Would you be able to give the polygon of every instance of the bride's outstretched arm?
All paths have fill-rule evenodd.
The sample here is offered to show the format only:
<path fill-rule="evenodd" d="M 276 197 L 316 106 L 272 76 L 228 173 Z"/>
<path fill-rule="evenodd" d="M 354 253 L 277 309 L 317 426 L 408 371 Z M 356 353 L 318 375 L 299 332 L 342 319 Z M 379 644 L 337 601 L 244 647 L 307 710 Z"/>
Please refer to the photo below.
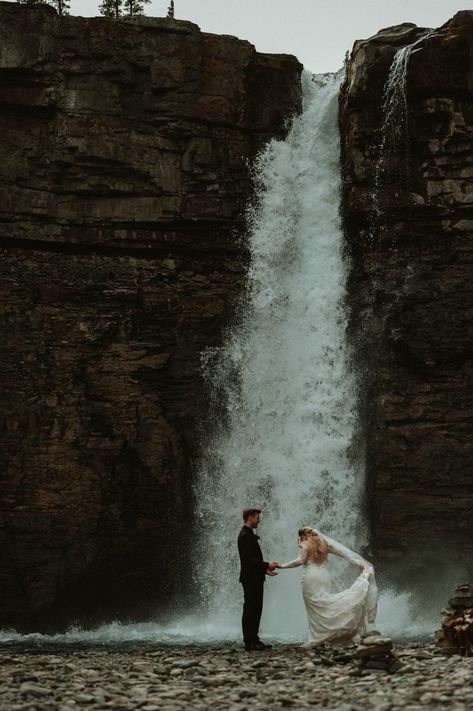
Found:
<path fill-rule="evenodd" d="M 284 569 L 296 567 L 303 565 L 306 561 L 308 553 L 307 547 L 303 546 L 299 546 L 299 556 L 293 560 L 283 564 L 279 564 L 279 569 Z"/>

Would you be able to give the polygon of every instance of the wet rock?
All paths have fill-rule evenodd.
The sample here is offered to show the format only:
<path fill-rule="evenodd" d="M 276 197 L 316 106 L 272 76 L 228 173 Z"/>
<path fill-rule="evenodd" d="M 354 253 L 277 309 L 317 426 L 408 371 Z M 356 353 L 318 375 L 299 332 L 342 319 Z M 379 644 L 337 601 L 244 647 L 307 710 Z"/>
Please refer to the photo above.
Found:
<path fill-rule="evenodd" d="M 471 457 L 471 426 L 473 366 L 471 359 L 471 310 L 473 306 L 473 217 L 471 165 L 473 145 L 473 98 L 466 86 L 472 86 L 473 76 L 469 50 L 473 25 L 473 11 L 463 11 L 430 34 L 412 24 L 400 25 L 354 44 L 341 97 L 341 126 L 344 188 L 343 209 L 347 248 L 351 261 L 349 296 L 352 312 L 351 330 L 357 362 L 366 376 L 364 393 L 368 476 L 372 514 L 370 547 L 375 557 L 375 567 L 382 569 L 396 587 L 404 583 L 399 571 L 409 570 L 409 588 L 422 587 L 433 570 L 438 580 L 451 571 L 453 550 L 456 568 L 473 572 Z M 405 94 L 399 81 L 396 121 L 383 129 L 383 92 L 396 51 L 418 40 L 405 72 Z"/>
<path fill-rule="evenodd" d="M 359 660 L 359 672 L 372 671 L 383 671 L 392 674 L 403 669 L 403 665 L 399 658 L 393 652 L 393 644 L 391 639 L 372 635 L 362 637 L 362 643 L 356 649 L 356 656 Z"/>
<path fill-rule="evenodd" d="M 375 655 L 382 655 L 389 652 L 392 649 L 393 645 L 391 640 L 383 640 L 379 639 L 368 645 L 364 644 L 359 646 L 356 651 L 356 656 L 361 657 L 359 658 L 371 657 Z"/>
<path fill-rule="evenodd" d="M 194 667 L 199 666 L 199 664 L 198 660 L 190 659 L 186 659 L 188 660 L 179 660 L 172 663 L 173 668 L 188 669 Z"/>
<path fill-rule="evenodd" d="M 464 584 L 457 586 L 453 597 L 449 599 L 448 603 L 450 607 L 453 611 L 462 611 L 468 608 L 473 608 L 473 585 L 467 584 Z"/>
<path fill-rule="evenodd" d="M 288 55 L 259 54 L 251 44 L 233 37 L 207 34 L 190 22 L 148 17 L 116 20 L 58 15 L 47 5 L 1 3 L 0 8 L 0 106 L 0 196 L 2 371 L 8 386 L 0 402 L 9 419 L 2 435 L 3 467 L 0 541 L 2 590 L 0 602 L 0 626 L 61 628 L 78 619 L 94 622 L 109 615 L 149 619 L 161 602 L 179 593 L 180 577 L 175 575 L 170 553 L 189 513 L 192 468 L 199 442 L 196 429 L 207 409 L 201 367 L 201 352 L 218 345 L 231 303 L 242 287 L 248 257 L 237 235 L 243 223 L 242 207 L 250 188 L 248 162 L 270 137 L 286 133 L 286 119 L 300 108 L 300 63 Z"/>
<path fill-rule="evenodd" d="M 333 660 L 337 662 L 338 663 L 347 663 L 353 660 L 354 656 L 353 654 L 349 653 L 338 653 L 333 656 Z"/>
<path fill-rule="evenodd" d="M 239 697 L 243 699 L 247 698 L 251 698 L 257 696 L 257 692 L 252 690 L 246 689 L 242 689 L 238 694 Z"/>
<path fill-rule="evenodd" d="M 319 661 L 320 664 L 326 667 L 331 667 L 335 666 L 335 664 L 334 660 L 328 657 L 324 656 L 320 656 Z"/>
<path fill-rule="evenodd" d="M 50 695 L 51 691 L 47 688 L 31 682 L 25 682 L 20 685 L 20 693 L 22 696 L 26 696 L 45 697 Z"/>

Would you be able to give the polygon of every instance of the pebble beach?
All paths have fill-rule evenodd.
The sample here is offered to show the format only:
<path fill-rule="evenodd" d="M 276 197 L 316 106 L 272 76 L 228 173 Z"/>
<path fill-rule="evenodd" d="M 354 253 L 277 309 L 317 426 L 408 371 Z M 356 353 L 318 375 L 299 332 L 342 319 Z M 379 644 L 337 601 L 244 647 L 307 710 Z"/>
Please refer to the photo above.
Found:
<path fill-rule="evenodd" d="M 400 663 L 393 674 L 381 669 L 362 669 L 355 646 L 308 649 L 280 644 L 266 651 L 248 653 L 236 644 L 217 647 L 131 647 L 127 649 L 63 649 L 46 652 L 40 649 L 3 648 L 0 652 L 0 710 L 5 711 L 41 711 L 45 710 L 72 711 L 77 709 L 127 711 L 138 709 L 142 711 L 203 711 L 210 708 L 237 711 L 248 709 L 277 709 L 289 707 L 296 709 L 339 709 L 343 711 L 361 711 L 365 709 L 415 711 L 426 708 L 465 711 L 473 708 L 473 657 L 445 656 L 432 644 L 395 645 L 394 652 Z"/>

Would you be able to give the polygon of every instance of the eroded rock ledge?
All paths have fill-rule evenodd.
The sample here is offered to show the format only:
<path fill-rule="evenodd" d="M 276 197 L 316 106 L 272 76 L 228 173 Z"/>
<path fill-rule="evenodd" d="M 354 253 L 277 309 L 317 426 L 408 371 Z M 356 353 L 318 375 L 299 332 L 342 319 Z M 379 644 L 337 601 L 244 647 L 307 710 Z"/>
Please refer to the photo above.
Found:
<path fill-rule="evenodd" d="M 74 620 L 146 615 L 167 597 L 182 598 L 182 561 L 171 556 L 189 523 L 191 463 L 197 451 L 197 425 L 206 412 L 199 358 L 204 349 L 218 343 L 229 304 L 240 288 L 244 270 L 244 250 L 237 236 L 242 224 L 242 206 L 249 190 L 247 162 L 270 136 L 284 134 L 286 118 L 300 109 L 300 65 L 294 57 L 258 54 L 249 42 L 203 33 L 192 23 L 152 18 L 115 21 L 100 18 L 58 17 L 51 8 L 0 3 L 0 244 L 2 252 L 0 291 L 2 388 L 0 399 L 2 439 L 0 477 L 0 626 L 13 625 L 21 629 L 61 626 Z"/>
<path fill-rule="evenodd" d="M 388 143 L 387 168 L 379 169 L 383 92 L 395 51 L 421 38 L 426 31 L 409 24 L 387 29 L 368 40 L 357 42 L 350 59 L 342 99 L 341 123 L 343 152 L 345 226 L 353 267 L 350 291 L 353 307 L 353 336 L 364 361 L 365 414 L 372 526 L 372 549 L 381 566 L 390 570 L 393 581 L 410 587 L 427 574 L 435 589 L 448 567 L 459 584 L 473 561 L 472 515 L 473 505 L 472 381 L 473 295 L 473 12 L 465 11 L 419 42 L 409 59 L 406 84 L 407 122 L 399 138 Z"/>

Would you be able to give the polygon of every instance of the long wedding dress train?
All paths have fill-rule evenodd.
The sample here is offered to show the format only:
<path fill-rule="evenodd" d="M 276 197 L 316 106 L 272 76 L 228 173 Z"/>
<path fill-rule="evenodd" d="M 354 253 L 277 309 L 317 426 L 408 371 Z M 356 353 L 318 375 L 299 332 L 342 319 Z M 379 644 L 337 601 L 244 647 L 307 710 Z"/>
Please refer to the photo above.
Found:
<path fill-rule="evenodd" d="M 337 593 L 331 593 L 331 577 L 327 568 L 327 560 L 321 566 L 309 560 L 307 547 L 303 544 L 299 544 L 299 557 L 279 567 L 288 568 L 303 566 L 302 585 L 303 596 L 308 620 L 309 636 L 306 646 L 313 646 L 326 642 L 333 642 L 353 639 L 367 630 L 369 624 L 373 624 L 376 616 L 377 600 L 377 591 L 373 566 L 359 555 L 331 538 L 317 532 L 327 542 L 329 552 L 363 568 L 362 572 L 348 589 Z"/>

